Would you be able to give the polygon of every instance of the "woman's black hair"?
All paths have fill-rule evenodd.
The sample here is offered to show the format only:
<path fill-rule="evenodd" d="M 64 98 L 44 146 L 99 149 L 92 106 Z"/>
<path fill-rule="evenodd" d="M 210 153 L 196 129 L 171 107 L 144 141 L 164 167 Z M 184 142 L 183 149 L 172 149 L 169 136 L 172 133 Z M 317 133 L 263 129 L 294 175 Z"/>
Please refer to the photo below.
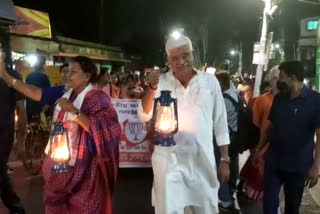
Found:
<path fill-rule="evenodd" d="M 92 83 L 96 82 L 97 76 L 97 68 L 93 61 L 89 58 L 84 56 L 77 56 L 72 59 L 71 62 L 74 62 L 79 63 L 80 66 L 84 73 L 90 73 L 91 75 L 89 82 Z"/>
<path fill-rule="evenodd" d="M 68 67 L 68 64 L 64 63 L 66 64 L 61 65 L 60 68 L 60 74 L 62 72 L 63 68 Z"/>
<path fill-rule="evenodd" d="M 101 68 L 100 71 L 100 76 L 103 76 L 107 74 L 108 73 L 108 69 L 106 68 Z"/>
<path fill-rule="evenodd" d="M 268 87 L 271 87 L 270 83 L 268 81 L 264 81 L 263 83 L 262 81 L 260 88 L 260 92 L 266 91 L 264 90 Z"/>
<path fill-rule="evenodd" d="M 131 74 L 126 78 L 127 83 L 129 80 L 138 81 L 135 75 Z"/>

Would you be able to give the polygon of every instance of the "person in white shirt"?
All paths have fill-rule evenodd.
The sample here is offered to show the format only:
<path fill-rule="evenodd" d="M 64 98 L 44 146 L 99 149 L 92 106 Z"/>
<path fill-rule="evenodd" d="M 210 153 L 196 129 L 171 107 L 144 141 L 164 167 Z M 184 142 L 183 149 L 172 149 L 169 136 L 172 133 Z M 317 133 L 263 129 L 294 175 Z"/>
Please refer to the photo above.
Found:
<path fill-rule="evenodd" d="M 195 69 L 193 64 L 192 47 L 190 39 L 182 35 L 178 38 L 169 38 L 166 44 L 166 51 L 168 56 L 168 60 L 171 70 L 164 74 L 160 74 L 160 71 L 155 71 L 150 74 L 149 81 L 149 87 L 139 106 L 138 115 L 139 119 L 144 122 L 149 121 L 152 117 L 153 99 L 159 96 L 161 90 L 168 90 L 172 92 L 171 96 L 178 99 L 179 131 L 174 137 L 176 144 L 175 146 L 167 147 L 156 144 L 152 156 L 152 164 L 154 175 L 154 182 L 152 194 L 152 201 L 156 214 L 214 214 L 219 213 L 218 208 L 218 196 L 219 182 L 228 182 L 230 172 L 229 165 L 230 159 L 228 153 L 229 136 L 227 123 L 227 119 L 224 101 L 219 84 L 215 76 Z M 220 166 L 216 166 L 213 143 L 213 136 L 215 136 L 221 155 Z"/>

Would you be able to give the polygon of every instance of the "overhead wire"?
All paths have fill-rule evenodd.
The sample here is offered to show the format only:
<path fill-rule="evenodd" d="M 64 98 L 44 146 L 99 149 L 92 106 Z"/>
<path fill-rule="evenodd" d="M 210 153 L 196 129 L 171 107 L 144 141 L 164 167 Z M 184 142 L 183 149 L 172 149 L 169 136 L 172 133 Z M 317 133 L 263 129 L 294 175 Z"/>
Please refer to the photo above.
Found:
<path fill-rule="evenodd" d="M 320 0 L 319 2 L 315 2 L 308 0 L 298 0 L 299 2 L 311 4 L 316 5 L 320 5 Z"/>

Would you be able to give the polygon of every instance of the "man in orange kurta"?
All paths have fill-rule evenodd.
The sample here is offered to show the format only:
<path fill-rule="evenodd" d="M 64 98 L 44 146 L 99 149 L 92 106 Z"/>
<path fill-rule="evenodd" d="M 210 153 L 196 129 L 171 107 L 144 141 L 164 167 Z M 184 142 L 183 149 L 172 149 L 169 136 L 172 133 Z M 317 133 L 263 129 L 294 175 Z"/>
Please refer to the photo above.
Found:
<path fill-rule="evenodd" d="M 277 81 L 279 77 L 279 73 L 278 67 L 274 67 L 267 76 L 265 80 L 269 82 L 272 88 L 272 91 L 262 95 L 258 97 L 255 101 L 253 108 L 253 122 L 256 126 L 260 128 L 260 132 L 261 134 L 265 132 L 265 130 L 269 123 L 268 118 L 273 101 L 274 95 L 278 93 L 277 85 Z"/>

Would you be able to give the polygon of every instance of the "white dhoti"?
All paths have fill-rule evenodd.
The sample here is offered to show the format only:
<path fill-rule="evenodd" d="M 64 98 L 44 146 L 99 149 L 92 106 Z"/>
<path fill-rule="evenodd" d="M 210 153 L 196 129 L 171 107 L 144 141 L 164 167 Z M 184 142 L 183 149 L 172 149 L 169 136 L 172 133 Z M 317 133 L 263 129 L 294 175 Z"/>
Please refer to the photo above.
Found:
<path fill-rule="evenodd" d="M 214 160 L 207 160 L 205 155 L 200 155 L 200 151 L 197 155 L 192 152 L 186 152 L 176 151 L 177 147 L 167 148 L 156 146 L 152 159 L 152 164 L 154 175 L 154 180 L 152 192 L 152 203 L 155 209 L 155 214 L 172 214 L 177 213 L 182 214 L 186 213 L 199 214 L 214 214 L 218 213 L 218 193 L 219 183 L 217 179 L 215 163 Z M 196 157 L 197 161 L 195 161 L 193 157 Z"/>
<path fill-rule="evenodd" d="M 210 208 L 212 207 L 205 208 L 193 207 L 189 206 L 191 207 L 187 207 L 179 211 L 175 211 L 172 213 L 169 214 L 209 214 L 216 213 L 215 208 Z"/>

